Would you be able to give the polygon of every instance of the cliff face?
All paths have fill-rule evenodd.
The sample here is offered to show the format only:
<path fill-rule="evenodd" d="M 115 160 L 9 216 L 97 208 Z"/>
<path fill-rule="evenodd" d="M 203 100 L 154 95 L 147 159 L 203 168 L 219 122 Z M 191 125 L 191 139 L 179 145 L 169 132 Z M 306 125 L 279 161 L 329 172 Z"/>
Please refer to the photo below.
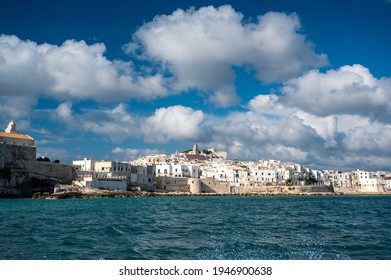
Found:
<path fill-rule="evenodd" d="M 70 184 L 75 176 L 75 170 L 72 166 L 63 164 L 43 162 L 32 160 L 34 161 L 21 161 L 16 165 L 10 166 L 6 166 L 0 170 L 0 197 L 30 197 L 37 192 L 44 192 L 53 193 L 55 185 L 59 183 L 62 184 Z"/>

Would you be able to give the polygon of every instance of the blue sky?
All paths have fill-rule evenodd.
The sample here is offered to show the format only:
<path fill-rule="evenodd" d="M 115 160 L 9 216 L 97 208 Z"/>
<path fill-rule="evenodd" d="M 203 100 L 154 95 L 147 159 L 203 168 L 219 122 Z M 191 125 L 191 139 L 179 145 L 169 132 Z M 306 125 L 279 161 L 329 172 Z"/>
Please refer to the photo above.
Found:
<path fill-rule="evenodd" d="M 391 23 L 391 1 L 382 0 L 312 1 L 141 1 L 72 1 L 4 1 L 0 5 L 0 125 L 5 128 L 11 118 L 15 120 L 21 132 L 27 133 L 37 140 L 39 154 L 66 162 L 85 157 L 100 159 L 127 160 L 149 153 L 171 153 L 191 148 L 196 141 L 202 149 L 212 147 L 227 150 L 230 158 L 247 160 L 276 159 L 299 162 L 317 168 L 391 170 Z"/>

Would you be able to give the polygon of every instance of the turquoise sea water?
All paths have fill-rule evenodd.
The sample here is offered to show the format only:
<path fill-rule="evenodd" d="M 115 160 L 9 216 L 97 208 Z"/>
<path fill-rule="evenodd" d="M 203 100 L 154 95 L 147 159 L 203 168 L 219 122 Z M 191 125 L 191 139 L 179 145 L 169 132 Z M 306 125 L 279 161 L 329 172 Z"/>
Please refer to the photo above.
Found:
<path fill-rule="evenodd" d="M 391 196 L 335 196 L 331 197 L 157 197 L 51 200 L 13 199 L 0 199 L 0 259 L 189 259 L 297 259 L 391 259 Z"/>

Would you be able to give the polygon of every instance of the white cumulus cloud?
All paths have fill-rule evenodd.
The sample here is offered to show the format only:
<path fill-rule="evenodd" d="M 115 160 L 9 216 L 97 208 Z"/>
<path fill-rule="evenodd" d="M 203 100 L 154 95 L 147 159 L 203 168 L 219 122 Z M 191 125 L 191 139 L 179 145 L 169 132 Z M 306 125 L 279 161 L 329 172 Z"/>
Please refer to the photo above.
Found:
<path fill-rule="evenodd" d="M 251 66 L 256 72 L 256 77 L 265 82 L 279 82 L 296 76 L 313 67 L 319 67 L 327 65 L 327 57 L 322 54 L 318 55 L 314 51 L 313 45 L 307 41 L 304 35 L 300 33 L 301 24 L 296 14 L 275 13 L 271 12 L 259 17 L 255 23 L 245 21 L 243 15 L 228 5 L 216 8 L 211 6 L 198 9 L 176 10 L 170 15 L 158 15 L 152 21 L 145 24 L 134 34 L 133 41 L 127 46 L 129 52 L 141 51 L 142 55 L 146 58 L 163 63 L 176 79 L 175 88 L 180 91 L 194 88 L 211 93 L 211 101 L 219 106 L 226 107 L 238 102 L 239 98 L 234 90 L 233 85 L 235 78 L 233 67 Z"/>
<path fill-rule="evenodd" d="M 15 36 L 0 35 L 0 98 L 9 100 L 22 96 L 26 101 L 15 109 L 22 112 L 26 105 L 33 104 L 38 96 L 49 96 L 59 100 L 70 99 L 91 99 L 101 102 L 115 102 L 132 98 L 145 99 L 152 99 L 168 95 L 164 79 L 160 74 L 151 75 L 135 72 L 133 65 L 129 62 L 108 60 L 104 55 L 106 49 L 104 44 L 100 43 L 89 45 L 82 41 L 67 40 L 62 45 L 40 44 L 26 40 L 22 40 Z"/>
<path fill-rule="evenodd" d="M 360 65 L 355 65 L 351 66 L 344 66 L 336 70 L 330 70 L 325 73 L 321 73 L 317 70 L 313 70 L 296 79 L 293 79 L 286 83 L 282 90 L 285 96 L 279 100 L 287 106 L 293 106 L 311 114 L 321 116 L 340 115 L 344 114 L 368 116 L 381 121 L 389 122 L 391 115 L 391 78 L 385 78 L 377 79 L 370 73 L 368 69 Z"/>
<path fill-rule="evenodd" d="M 150 148 L 143 149 L 139 149 L 125 148 L 117 147 L 112 150 L 112 153 L 116 155 L 121 157 L 124 160 L 129 161 L 143 156 L 155 154 L 159 154 L 163 153 L 161 150 L 157 149 L 148 149 Z"/>
<path fill-rule="evenodd" d="M 158 108 L 153 115 L 145 119 L 145 121 L 141 127 L 141 129 L 147 142 L 161 143 L 165 143 L 171 140 L 181 141 L 182 140 L 195 140 L 200 137 L 201 131 L 200 127 L 204 120 L 204 113 L 199 110 L 194 110 L 191 108 L 178 105 L 165 108 Z"/>
<path fill-rule="evenodd" d="M 105 108 L 93 109 L 87 108 L 81 109 L 82 113 L 75 113 L 72 109 L 72 104 L 69 102 L 65 102 L 60 104 L 57 108 L 53 110 L 57 119 L 66 124 L 69 129 L 85 133 L 86 132 L 91 132 L 98 135 L 101 135 L 114 142 L 120 142 L 128 138 L 137 136 L 140 134 L 138 117 L 132 116 L 127 110 L 127 106 L 123 103 L 118 104 L 115 108 Z"/>

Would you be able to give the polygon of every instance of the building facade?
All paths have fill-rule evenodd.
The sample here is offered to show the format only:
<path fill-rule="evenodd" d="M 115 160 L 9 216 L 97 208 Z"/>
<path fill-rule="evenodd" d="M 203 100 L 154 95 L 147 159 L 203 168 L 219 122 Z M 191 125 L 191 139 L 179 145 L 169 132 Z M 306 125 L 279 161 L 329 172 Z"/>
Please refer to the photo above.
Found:
<path fill-rule="evenodd" d="M 36 160 L 36 149 L 35 140 L 27 134 L 21 134 L 17 129 L 15 122 L 11 121 L 7 127 L 4 132 L 0 132 L 0 168 L 4 168 L 5 166 L 16 167 L 20 167 L 24 161 L 32 160 Z"/>

